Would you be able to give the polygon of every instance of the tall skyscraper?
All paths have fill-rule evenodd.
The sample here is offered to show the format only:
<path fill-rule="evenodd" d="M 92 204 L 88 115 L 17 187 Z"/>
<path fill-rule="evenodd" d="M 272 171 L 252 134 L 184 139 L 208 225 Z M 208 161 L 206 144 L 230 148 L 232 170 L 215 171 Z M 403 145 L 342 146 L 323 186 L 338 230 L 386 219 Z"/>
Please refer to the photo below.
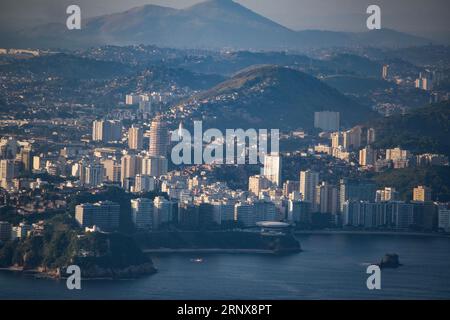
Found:
<path fill-rule="evenodd" d="M 325 131 L 338 131 L 340 126 L 340 114 L 339 112 L 327 111 L 323 111 L 319 112 L 315 112 L 314 117 L 314 127 L 317 128 L 321 129 Z"/>
<path fill-rule="evenodd" d="M 150 134 L 150 139 L 149 150 L 150 156 L 167 156 L 168 151 L 169 139 L 168 130 L 165 124 L 157 118 L 151 123 Z"/>
<path fill-rule="evenodd" d="M 282 169 L 281 156 L 278 154 L 271 154 L 269 155 L 265 155 L 264 160 L 264 165 L 263 174 L 266 178 L 280 188 L 281 184 L 281 177 Z"/>
<path fill-rule="evenodd" d="M 129 130 L 128 133 L 128 143 L 129 149 L 136 150 L 141 150 L 143 145 L 143 132 L 142 128 L 132 126 Z"/>
<path fill-rule="evenodd" d="M 426 202 L 427 202 L 431 201 L 432 197 L 431 196 L 431 190 L 429 187 L 423 186 L 419 186 L 413 189 L 413 201 Z"/>
<path fill-rule="evenodd" d="M 308 202 L 313 204 L 315 201 L 316 186 L 319 184 L 319 173 L 316 172 L 311 170 L 306 170 L 308 171 L 301 171 L 300 174 L 300 193 L 302 194 L 303 200 L 303 201 Z"/>

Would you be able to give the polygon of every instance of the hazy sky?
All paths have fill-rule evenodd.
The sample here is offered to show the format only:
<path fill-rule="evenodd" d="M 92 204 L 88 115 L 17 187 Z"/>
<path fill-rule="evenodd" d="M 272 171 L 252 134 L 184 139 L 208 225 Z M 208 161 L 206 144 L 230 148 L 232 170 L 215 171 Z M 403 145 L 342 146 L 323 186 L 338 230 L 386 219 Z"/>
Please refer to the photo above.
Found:
<path fill-rule="evenodd" d="M 279 23 L 296 30 L 309 29 L 316 29 L 346 31 L 364 31 L 366 15 L 365 11 L 369 4 L 379 4 L 382 10 L 382 26 L 392 28 L 397 30 L 430 37 L 450 37 L 450 18 L 448 17 L 450 6 L 450 0 L 234 0 L 237 2 Z M 5 29 L 5 24 L 18 28 L 27 25 L 34 25 L 54 21 L 65 21 L 65 8 L 70 4 L 77 4 L 81 6 L 83 16 L 93 16 L 123 11 L 132 7 L 148 4 L 155 4 L 178 8 L 182 8 L 202 1 L 200 0 L 10 0 L 0 0 L 0 26 Z"/>

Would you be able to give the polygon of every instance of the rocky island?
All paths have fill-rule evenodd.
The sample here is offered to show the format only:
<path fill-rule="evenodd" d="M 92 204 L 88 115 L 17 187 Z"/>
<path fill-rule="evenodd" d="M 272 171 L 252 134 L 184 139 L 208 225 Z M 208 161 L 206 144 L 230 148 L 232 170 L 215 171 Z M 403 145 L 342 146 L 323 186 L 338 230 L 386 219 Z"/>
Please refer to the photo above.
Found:
<path fill-rule="evenodd" d="M 379 266 L 381 269 L 386 268 L 397 268 L 403 265 L 399 262 L 399 256 L 396 254 L 386 254 L 382 259 L 380 263 L 379 262 Z"/>
<path fill-rule="evenodd" d="M 11 241 L 0 246 L 0 268 L 11 271 L 33 273 L 40 277 L 63 278 L 67 276 L 66 270 L 68 266 L 73 265 L 80 266 L 82 279 L 115 279 L 134 278 L 155 273 L 156 271 L 151 259 L 142 252 L 133 239 L 120 233 L 82 232 L 72 227 L 68 221 L 60 221 L 55 220 L 47 224 L 43 233 L 29 236 L 23 239 Z"/>

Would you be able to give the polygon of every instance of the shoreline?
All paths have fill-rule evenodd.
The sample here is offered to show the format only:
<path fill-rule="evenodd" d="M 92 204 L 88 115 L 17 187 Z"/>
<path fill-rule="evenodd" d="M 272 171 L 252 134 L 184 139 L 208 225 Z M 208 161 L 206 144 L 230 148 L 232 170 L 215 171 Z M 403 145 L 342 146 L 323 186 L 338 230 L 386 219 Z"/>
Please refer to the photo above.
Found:
<path fill-rule="evenodd" d="M 352 235 L 377 235 L 400 236 L 414 236 L 429 237 L 446 238 L 450 238 L 449 234 L 430 233 L 422 232 L 418 232 L 386 231 L 362 231 L 354 230 L 356 231 L 348 230 L 300 230 L 298 231 L 294 231 L 294 235 L 329 235 L 333 234 Z"/>

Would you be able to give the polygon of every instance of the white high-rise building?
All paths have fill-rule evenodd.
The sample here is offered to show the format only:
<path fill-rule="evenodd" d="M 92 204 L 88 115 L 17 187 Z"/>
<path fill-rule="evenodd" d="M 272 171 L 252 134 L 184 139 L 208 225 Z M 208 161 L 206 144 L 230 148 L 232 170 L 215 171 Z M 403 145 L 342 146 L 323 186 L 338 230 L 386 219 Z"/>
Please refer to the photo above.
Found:
<path fill-rule="evenodd" d="M 266 178 L 280 188 L 281 184 L 281 177 L 282 169 L 281 156 L 278 154 L 271 154 L 269 155 L 265 155 L 264 160 L 264 165 L 263 174 Z"/>
<path fill-rule="evenodd" d="M 326 111 L 323 111 L 319 112 L 315 112 L 314 117 L 314 127 L 317 128 L 321 129 L 325 131 L 338 131 L 340 126 L 340 113 L 338 112 Z"/>
<path fill-rule="evenodd" d="M 300 193 L 302 194 L 303 200 L 303 201 L 313 203 L 315 202 L 315 199 L 316 187 L 319 183 L 319 173 L 315 172 L 311 170 L 306 170 L 308 171 L 301 171 L 300 174 Z"/>
<path fill-rule="evenodd" d="M 173 202 L 167 200 L 163 197 L 156 197 L 154 200 L 154 212 L 153 225 L 153 229 L 158 229 L 161 224 L 170 223 L 173 219 L 173 209 L 174 207 Z"/>
<path fill-rule="evenodd" d="M 137 229 L 151 230 L 153 227 L 154 205 L 152 200 L 143 198 L 139 198 L 131 200 L 132 219 L 134 224 Z"/>

